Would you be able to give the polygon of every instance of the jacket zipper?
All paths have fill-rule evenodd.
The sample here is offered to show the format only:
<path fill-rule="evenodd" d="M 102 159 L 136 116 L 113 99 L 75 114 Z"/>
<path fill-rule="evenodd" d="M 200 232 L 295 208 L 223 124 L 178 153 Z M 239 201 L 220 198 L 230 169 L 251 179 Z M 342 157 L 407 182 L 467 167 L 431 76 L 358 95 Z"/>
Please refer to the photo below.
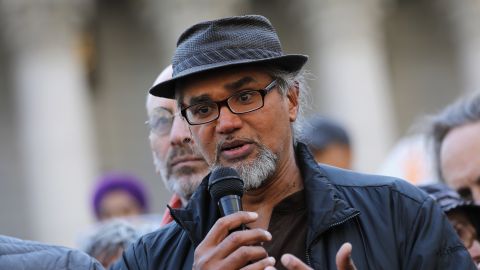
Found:
<path fill-rule="evenodd" d="M 358 212 L 338 222 L 332 224 L 328 226 L 327 230 L 324 231 L 326 231 L 332 228 L 333 227 L 337 226 L 344 223 L 357 216 L 361 213 Z M 308 265 L 311 266 L 310 256 L 311 252 L 311 246 L 317 241 L 315 241 L 307 248 L 306 255 L 306 260 Z"/>

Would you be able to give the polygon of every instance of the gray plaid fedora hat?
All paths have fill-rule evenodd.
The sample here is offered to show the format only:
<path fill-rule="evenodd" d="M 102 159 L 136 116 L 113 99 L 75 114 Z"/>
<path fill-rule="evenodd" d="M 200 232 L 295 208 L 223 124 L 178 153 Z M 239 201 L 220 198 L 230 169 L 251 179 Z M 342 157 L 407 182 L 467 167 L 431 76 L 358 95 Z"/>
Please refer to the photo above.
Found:
<path fill-rule="evenodd" d="M 155 96 L 174 99 L 175 95 L 175 83 L 180 80 L 199 73 L 227 67 L 252 64 L 269 64 L 290 72 L 297 72 L 301 69 L 308 59 L 307 55 L 291 54 L 287 55 L 283 53 L 280 42 L 275 30 L 267 18 L 259 15 L 246 15 L 201 22 L 192 26 L 183 32 L 177 41 L 177 47 L 172 60 L 173 71 L 172 79 L 153 85 L 149 92 Z"/>

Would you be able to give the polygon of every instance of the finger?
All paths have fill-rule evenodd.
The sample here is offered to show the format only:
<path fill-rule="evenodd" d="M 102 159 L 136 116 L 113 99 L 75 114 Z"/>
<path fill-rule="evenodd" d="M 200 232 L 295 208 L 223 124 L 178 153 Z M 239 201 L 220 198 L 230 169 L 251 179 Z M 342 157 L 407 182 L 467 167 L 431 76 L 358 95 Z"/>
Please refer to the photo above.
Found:
<path fill-rule="evenodd" d="M 223 257 L 227 256 L 242 246 L 259 245 L 260 243 L 269 241 L 272 239 L 272 235 L 268 231 L 261 229 L 257 228 L 257 229 L 248 230 L 244 231 L 237 231 L 232 233 L 225 238 L 221 243 L 217 245 L 218 256 Z"/>
<path fill-rule="evenodd" d="M 284 266 L 289 270 L 314 270 L 311 268 L 296 257 L 290 254 L 285 254 L 281 257 L 281 261 Z"/>
<path fill-rule="evenodd" d="M 243 270 L 254 270 L 258 269 L 259 270 L 263 270 L 269 268 L 273 270 L 275 270 L 274 266 L 276 261 L 275 260 L 273 257 L 268 257 L 256 262 L 253 264 L 248 265 L 240 269 Z"/>
<path fill-rule="evenodd" d="M 222 262 L 223 266 L 222 269 L 238 269 L 245 266 L 251 262 L 255 262 L 267 258 L 268 254 L 264 248 L 260 246 L 242 246 L 237 249 L 226 257 Z"/>
<path fill-rule="evenodd" d="M 349 243 L 344 243 L 340 248 L 336 255 L 336 261 L 337 269 L 340 270 L 355 270 L 356 268 L 354 265 L 352 258 L 351 260 L 352 245 Z"/>
<path fill-rule="evenodd" d="M 217 220 L 213 226 L 207 234 L 204 240 L 200 245 L 216 245 L 222 241 L 228 235 L 230 231 L 237 228 L 242 224 L 246 224 L 250 223 L 254 221 L 258 218 L 258 214 L 254 212 L 239 211 L 239 212 L 223 217 Z"/>
<path fill-rule="evenodd" d="M 276 268 L 272 266 L 269 266 L 264 269 L 265 270 L 278 270 Z"/>

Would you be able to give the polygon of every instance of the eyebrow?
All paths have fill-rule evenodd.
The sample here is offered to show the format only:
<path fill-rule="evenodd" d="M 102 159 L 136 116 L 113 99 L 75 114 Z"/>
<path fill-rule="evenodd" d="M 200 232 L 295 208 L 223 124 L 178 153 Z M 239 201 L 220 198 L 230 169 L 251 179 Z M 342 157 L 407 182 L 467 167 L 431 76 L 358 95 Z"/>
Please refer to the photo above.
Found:
<path fill-rule="evenodd" d="M 233 92 L 236 90 L 240 89 L 245 86 L 245 85 L 256 81 L 253 77 L 247 76 L 244 77 L 236 81 L 224 84 L 223 87 L 231 92 Z M 190 98 L 189 103 L 189 105 L 196 104 L 202 102 L 211 102 L 212 100 L 209 94 L 202 94 L 202 95 L 195 97 Z"/>
<path fill-rule="evenodd" d="M 241 88 L 248 83 L 256 81 L 255 79 L 249 76 L 246 76 L 236 81 L 229 83 L 225 84 L 224 87 L 226 89 L 233 91 L 237 90 Z"/>
<path fill-rule="evenodd" d="M 211 102 L 212 100 L 209 94 L 202 94 L 202 95 L 190 98 L 189 103 L 189 105 L 195 104 L 203 102 Z"/>
<path fill-rule="evenodd" d="M 158 112 L 156 111 L 163 110 L 167 111 L 173 114 L 173 110 L 170 108 L 168 108 L 164 106 L 157 106 L 153 108 L 153 111 Z"/>

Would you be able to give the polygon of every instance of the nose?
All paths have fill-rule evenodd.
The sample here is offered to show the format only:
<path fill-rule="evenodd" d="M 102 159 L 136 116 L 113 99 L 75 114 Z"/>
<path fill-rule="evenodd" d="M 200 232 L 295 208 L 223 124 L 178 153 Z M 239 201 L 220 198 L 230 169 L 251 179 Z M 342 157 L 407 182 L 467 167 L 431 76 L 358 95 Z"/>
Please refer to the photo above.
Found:
<path fill-rule="evenodd" d="M 179 116 L 175 116 L 173 120 L 173 121 L 170 133 L 170 137 L 169 137 L 171 146 L 172 145 L 177 145 L 187 144 L 191 142 L 191 135 L 187 125 L 188 125 L 186 121 L 181 117 Z"/>
<path fill-rule="evenodd" d="M 242 120 L 241 120 L 239 115 L 232 113 L 228 107 L 223 105 L 220 109 L 219 116 L 217 120 L 216 131 L 221 134 L 227 134 L 231 133 L 240 128 L 241 128 L 242 124 Z"/>

